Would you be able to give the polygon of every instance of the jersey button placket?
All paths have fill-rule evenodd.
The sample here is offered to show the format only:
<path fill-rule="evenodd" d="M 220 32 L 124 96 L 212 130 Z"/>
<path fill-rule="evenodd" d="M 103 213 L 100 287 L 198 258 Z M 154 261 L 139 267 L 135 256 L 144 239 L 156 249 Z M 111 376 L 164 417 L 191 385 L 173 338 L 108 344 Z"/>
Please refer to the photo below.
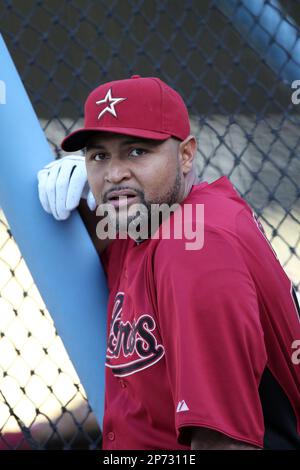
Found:
<path fill-rule="evenodd" d="M 115 439 L 115 433 L 113 432 L 109 432 L 107 435 L 108 440 L 110 441 L 114 441 Z"/>
<path fill-rule="evenodd" d="M 121 388 L 125 389 L 126 387 L 127 389 L 127 385 L 125 381 L 121 379 L 119 381 Z"/>

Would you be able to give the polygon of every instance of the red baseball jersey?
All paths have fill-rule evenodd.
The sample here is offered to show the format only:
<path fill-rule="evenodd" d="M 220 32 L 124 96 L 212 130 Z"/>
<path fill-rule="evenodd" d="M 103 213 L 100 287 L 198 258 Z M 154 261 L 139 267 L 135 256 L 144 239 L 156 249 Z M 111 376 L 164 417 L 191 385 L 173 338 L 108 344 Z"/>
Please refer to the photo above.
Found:
<path fill-rule="evenodd" d="M 106 363 L 106 395 L 103 437 L 103 449 L 190 449 L 190 427 L 206 427 L 220 432 L 234 439 L 265 448 L 300 448 L 300 365 L 292 358 L 294 341 L 300 339 L 300 325 L 296 299 L 292 295 L 291 284 L 264 235 L 250 208 L 238 194 L 225 176 L 210 184 L 204 182 L 193 186 L 189 196 L 180 204 L 184 212 L 187 204 L 195 208 L 196 204 L 204 204 L 204 244 L 200 250 L 186 250 L 186 237 L 178 240 L 172 231 L 170 239 L 148 239 L 139 244 L 131 239 L 113 241 L 101 256 L 107 276 L 109 289 L 107 350 Z"/>

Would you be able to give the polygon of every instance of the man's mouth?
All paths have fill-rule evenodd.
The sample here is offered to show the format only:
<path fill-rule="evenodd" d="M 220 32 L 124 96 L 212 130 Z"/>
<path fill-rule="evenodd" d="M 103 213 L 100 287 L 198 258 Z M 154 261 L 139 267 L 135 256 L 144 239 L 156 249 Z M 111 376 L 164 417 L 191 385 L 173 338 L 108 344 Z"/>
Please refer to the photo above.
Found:
<path fill-rule="evenodd" d="M 121 190 L 119 191 L 114 191 L 109 194 L 107 200 L 107 202 L 111 204 L 115 207 L 121 207 L 128 206 L 132 204 L 137 203 L 139 199 L 139 197 L 134 191 L 130 190 Z"/>

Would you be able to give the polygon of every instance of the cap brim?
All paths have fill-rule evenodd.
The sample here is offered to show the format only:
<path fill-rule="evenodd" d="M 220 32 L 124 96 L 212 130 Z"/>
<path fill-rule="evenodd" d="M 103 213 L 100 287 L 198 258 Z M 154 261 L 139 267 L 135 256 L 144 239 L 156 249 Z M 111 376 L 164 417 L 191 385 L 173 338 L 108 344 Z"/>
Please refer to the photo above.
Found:
<path fill-rule="evenodd" d="M 171 137 L 171 135 L 163 133 L 152 131 L 139 129 L 127 128 L 120 128 L 102 127 L 100 128 L 85 128 L 79 129 L 73 132 L 66 137 L 64 139 L 61 144 L 62 149 L 67 152 L 72 152 L 80 150 L 86 147 L 87 141 L 93 134 L 101 132 L 107 132 L 117 134 L 133 136 L 147 139 L 162 140 L 160 141 L 166 140 Z"/>

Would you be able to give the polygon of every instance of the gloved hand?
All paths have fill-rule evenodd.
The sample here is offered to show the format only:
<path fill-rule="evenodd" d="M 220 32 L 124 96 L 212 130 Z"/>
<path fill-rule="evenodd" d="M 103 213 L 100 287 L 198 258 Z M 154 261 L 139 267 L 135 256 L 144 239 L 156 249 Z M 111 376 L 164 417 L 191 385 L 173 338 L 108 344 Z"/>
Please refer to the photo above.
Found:
<path fill-rule="evenodd" d="M 38 188 L 40 201 L 45 211 L 51 214 L 58 220 L 66 220 L 70 215 L 71 211 L 78 207 L 81 198 L 87 199 L 88 208 L 93 211 L 96 207 L 96 202 L 90 190 L 87 179 L 85 160 L 84 156 L 70 155 L 54 161 L 46 165 L 43 169 L 38 172 Z"/>

